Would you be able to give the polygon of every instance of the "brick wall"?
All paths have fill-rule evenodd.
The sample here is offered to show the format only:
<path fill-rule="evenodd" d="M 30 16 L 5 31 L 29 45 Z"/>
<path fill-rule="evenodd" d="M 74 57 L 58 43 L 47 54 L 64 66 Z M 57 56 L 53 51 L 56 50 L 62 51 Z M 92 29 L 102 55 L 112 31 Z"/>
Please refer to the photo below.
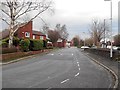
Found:
<path fill-rule="evenodd" d="M 19 28 L 18 31 L 18 37 L 21 38 L 27 38 L 25 36 L 25 32 L 29 32 L 30 33 L 30 37 L 28 37 L 32 39 L 33 38 L 32 33 L 32 21 L 31 21 L 24 26 Z"/>

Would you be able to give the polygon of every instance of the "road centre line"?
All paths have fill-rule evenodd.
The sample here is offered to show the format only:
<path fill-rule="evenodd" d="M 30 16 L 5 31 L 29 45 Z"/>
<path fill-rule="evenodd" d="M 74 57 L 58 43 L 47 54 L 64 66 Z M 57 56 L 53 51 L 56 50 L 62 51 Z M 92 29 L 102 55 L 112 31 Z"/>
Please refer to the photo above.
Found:
<path fill-rule="evenodd" d="M 80 66 L 78 63 L 78 68 Z"/>
<path fill-rule="evenodd" d="M 81 73 L 78 73 L 74 76 L 76 77 Z"/>
<path fill-rule="evenodd" d="M 51 88 L 52 87 L 48 88 L 45 90 L 50 90 Z"/>
<path fill-rule="evenodd" d="M 67 79 L 63 81 L 62 80 L 61 84 L 66 82 L 70 80 L 69 79 Z"/>

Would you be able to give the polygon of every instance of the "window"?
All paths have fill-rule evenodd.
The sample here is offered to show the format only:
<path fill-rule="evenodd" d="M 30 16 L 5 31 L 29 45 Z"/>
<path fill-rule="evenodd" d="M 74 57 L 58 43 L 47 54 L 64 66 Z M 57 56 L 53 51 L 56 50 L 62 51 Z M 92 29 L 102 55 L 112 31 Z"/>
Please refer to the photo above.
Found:
<path fill-rule="evenodd" d="M 35 39 L 35 35 L 33 35 L 33 39 Z"/>
<path fill-rule="evenodd" d="M 25 37 L 30 37 L 30 33 L 29 32 L 25 32 Z"/>
<path fill-rule="evenodd" d="M 40 36 L 40 39 L 43 40 L 44 39 L 43 36 Z"/>

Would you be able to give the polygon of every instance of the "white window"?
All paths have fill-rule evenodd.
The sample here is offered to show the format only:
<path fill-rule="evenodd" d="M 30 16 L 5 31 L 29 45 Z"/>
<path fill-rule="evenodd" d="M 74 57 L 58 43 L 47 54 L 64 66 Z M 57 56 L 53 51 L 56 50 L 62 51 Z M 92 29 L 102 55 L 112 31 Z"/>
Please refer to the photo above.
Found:
<path fill-rule="evenodd" d="M 30 33 L 29 32 L 25 32 L 25 37 L 30 37 Z"/>
<path fill-rule="evenodd" d="M 40 36 L 40 39 L 43 40 L 44 39 L 43 36 Z"/>
<path fill-rule="evenodd" d="M 35 39 L 35 35 L 33 35 L 33 39 Z"/>

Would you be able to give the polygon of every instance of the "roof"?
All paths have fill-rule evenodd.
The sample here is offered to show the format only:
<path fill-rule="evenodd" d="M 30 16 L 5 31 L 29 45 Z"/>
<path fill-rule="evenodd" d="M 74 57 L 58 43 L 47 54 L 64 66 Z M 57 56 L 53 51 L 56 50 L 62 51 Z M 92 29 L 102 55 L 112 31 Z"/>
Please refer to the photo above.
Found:
<path fill-rule="evenodd" d="M 45 34 L 39 31 L 33 31 L 34 36 L 35 35 L 39 35 L 40 37 L 40 35 L 45 36 Z"/>
<path fill-rule="evenodd" d="M 4 30 L 0 32 L 0 39 L 3 39 L 8 37 L 9 35 L 10 29 L 4 29 Z M 25 25 L 27 23 L 20 23 L 22 24 L 18 24 L 20 25 L 19 28 Z M 13 29 L 17 29 L 17 25 L 15 26 L 14 27 Z M 17 32 L 16 30 L 15 35 Z"/>
<path fill-rule="evenodd" d="M 6 29 L 1 32 L 0 33 L 0 39 L 4 39 L 4 38 L 8 37 L 9 33 L 9 29 Z"/>
<path fill-rule="evenodd" d="M 58 39 L 57 42 L 62 42 L 62 39 Z"/>

